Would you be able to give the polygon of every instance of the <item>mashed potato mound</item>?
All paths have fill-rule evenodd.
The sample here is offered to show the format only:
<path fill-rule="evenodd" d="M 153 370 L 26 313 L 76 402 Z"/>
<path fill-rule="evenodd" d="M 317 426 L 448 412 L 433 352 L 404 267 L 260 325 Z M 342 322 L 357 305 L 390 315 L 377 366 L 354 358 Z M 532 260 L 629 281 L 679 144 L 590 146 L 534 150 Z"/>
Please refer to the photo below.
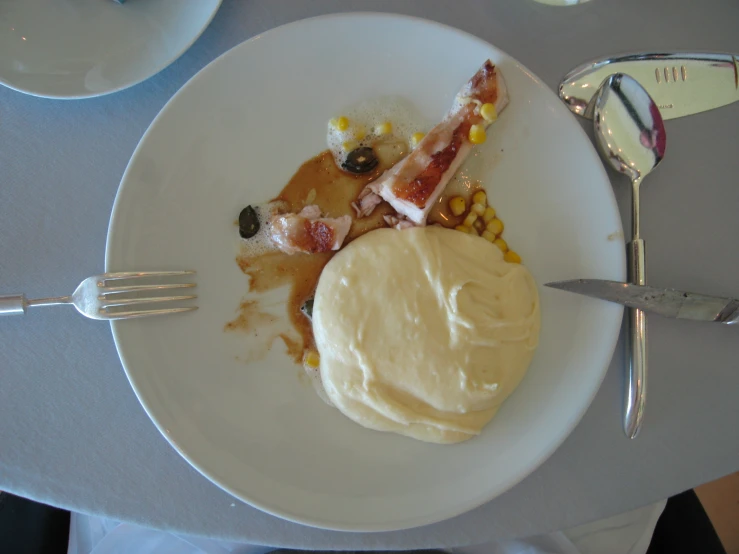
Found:
<path fill-rule="evenodd" d="M 349 244 L 328 263 L 320 277 L 313 308 L 313 327 L 320 358 L 321 378 L 328 397 L 339 410 L 355 422 L 372 429 L 395 432 L 428 442 L 451 443 L 463 441 L 479 434 L 523 378 L 538 343 L 540 322 L 539 303 L 535 282 L 525 266 L 504 262 L 502 253 L 495 245 L 478 237 L 438 227 L 422 227 L 404 230 L 381 229 L 367 234 Z"/>

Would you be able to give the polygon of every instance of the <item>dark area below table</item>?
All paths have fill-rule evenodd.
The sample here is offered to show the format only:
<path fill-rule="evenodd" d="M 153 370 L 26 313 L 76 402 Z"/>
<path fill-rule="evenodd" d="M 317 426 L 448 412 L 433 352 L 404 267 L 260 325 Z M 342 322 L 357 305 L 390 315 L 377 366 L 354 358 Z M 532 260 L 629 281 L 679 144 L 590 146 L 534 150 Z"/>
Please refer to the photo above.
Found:
<path fill-rule="evenodd" d="M 38 503 L 0 491 L 0 552 L 18 554 L 66 554 L 68 545 L 70 516 L 68 511 Z M 715 530 L 694 491 L 688 490 L 669 499 L 655 529 L 647 554 L 722 554 L 726 553 Z M 410 554 L 424 554 L 443 551 L 431 550 L 395 551 Z M 279 549 L 272 554 L 286 554 L 300 552 L 299 550 Z M 369 551 L 342 551 L 349 554 L 373 553 Z M 382 551 L 382 554 L 392 554 L 393 551 Z M 311 551 L 315 554 L 321 554 L 322 551 Z"/>

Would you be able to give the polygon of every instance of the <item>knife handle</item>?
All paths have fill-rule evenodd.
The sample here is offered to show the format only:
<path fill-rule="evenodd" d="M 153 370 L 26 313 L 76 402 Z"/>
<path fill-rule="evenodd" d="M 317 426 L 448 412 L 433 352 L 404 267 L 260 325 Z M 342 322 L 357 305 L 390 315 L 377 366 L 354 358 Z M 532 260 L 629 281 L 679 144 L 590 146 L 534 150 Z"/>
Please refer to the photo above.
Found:
<path fill-rule="evenodd" d="M 646 400 L 647 384 L 646 315 L 642 310 L 629 309 L 629 324 L 627 346 L 629 358 L 628 372 L 626 382 L 623 428 L 626 435 L 630 438 L 635 438 L 640 431 L 643 419 Z M 629 279 L 632 284 L 646 285 L 645 256 L 645 245 L 643 239 L 636 239 L 628 244 Z"/>

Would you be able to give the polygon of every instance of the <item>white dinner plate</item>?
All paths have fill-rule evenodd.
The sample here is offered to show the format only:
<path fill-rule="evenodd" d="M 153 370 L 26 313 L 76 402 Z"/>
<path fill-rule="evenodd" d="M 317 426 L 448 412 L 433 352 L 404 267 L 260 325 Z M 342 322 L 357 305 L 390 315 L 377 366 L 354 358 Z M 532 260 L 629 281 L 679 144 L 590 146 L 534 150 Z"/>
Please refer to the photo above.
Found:
<path fill-rule="evenodd" d="M 202 70 L 171 99 L 144 135 L 125 173 L 113 209 L 106 251 L 106 270 L 197 269 L 199 311 L 177 316 L 113 322 L 112 330 L 125 371 L 144 408 L 171 445 L 208 479 L 238 498 L 274 515 L 317 527 L 359 531 L 397 530 L 439 521 L 478 506 L 514 486 L 553 453 L 582 417 L 603 379 L 619 332 L 622 310 L 619 306 L 544 288 L 544 282 L 579 277 L 624 279 L 625 265 L 621 222 L 612 190 L 599 158 L 575 119 L 546 86 L 513 58 L 480 39 L 433 22 L 391 15 L 367 14 L 320 17 L 282 26 L 235 47 Z M 488 57 L 500 66 L 512 98 L 477 153 L 490 199 L 506 224 L 506 239 L 516 248 L 540 285 L 542 320 L 540 345 L 525 379 L 480 436 L 459 445 L 436 445 L 362 428 L 322 402 L 277 341 L 265 358 L 250 363 L 269 334 L 267 328 L 258 336 L 223 331 L 249 287 L 234 260 L 240 242 L 234 222 L 244 205 L 264 202 L 276 195 L 302 162 L 325 149 L 326 123 L 347 105 L 381 95 L 399 95 L 413 103 L 430 122 L 441 120 L 459 89 Z"/>
<path fill-rule="evenodd" d="M 98 96 L 118 91 L 136 84 L 158 73 L 186 51 L 210 23 L 222 0 L 129 0 L 122 6 L 110 0 L 1 0 L 0 5 L 0 83 L 21 92 L 46 98 L 75 99 Z"/>

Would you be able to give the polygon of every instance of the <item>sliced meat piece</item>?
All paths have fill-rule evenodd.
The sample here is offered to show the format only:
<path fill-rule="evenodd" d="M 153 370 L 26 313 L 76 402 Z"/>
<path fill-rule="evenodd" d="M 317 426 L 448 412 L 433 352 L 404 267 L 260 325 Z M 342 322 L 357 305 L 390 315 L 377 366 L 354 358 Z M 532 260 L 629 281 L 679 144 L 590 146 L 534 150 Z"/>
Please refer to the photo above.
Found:
<path fill-rule="evenodd" d="M 358 218 L 366 217 L 374 211 L 374 208 L 382 202 L 382 198 L 371 190 L 369 187 L 365 187 L 360 193 L 356 201 L 351 204 L 352 207 L 355 211 Z"/>
<path fill-rule="evenodd" d="M 408 220 L 401 216 L 395 215 L 386 215 L 382 217 L 387 224 L 387 225 L 395 228 L 399 230 L 415 227 L 414 223 Z"/>
<path fill-rule="evenodd" d="M 398 213 L 417 225 L 424 225 L 429 212 L 449 181 L 472 149 L 468 136 L 472 124 L 490 125 L 479 113 L 479 107 L 486 103 L 494 104 L 498 114 L 508 105 L 508 95 L 504 80 L 492 62 L 488 60 L 456 96 L 454 106 L 441 123 L 432 129 L 408 156 L 366 187 L 357 199 L 361 209 L 363 200 L 367 208 L 357 211 L 360 216 L 370 214 L 376 204 L 367 200 L 372 192 L 391 204 Z"/>
<path fill-rule="evenodd" d="M 320 208 L 316 205 L 308 205 L 303 208 L 297 215 L 304 218 L 311 219 L 317 219 L 321 217 L 321 213 Z"/>
<path fill-rule="evenodd" d="M 306 206 L 299 214 L 274 214 L 270 219 L 270 237 L 280 250 L 288 254 L 303 253 L 316 253 L 339 249 L 350 229 L 352 220 L 350 216 L 346 215 L 338 218 L 322 218 L 319 206 Z"/>

